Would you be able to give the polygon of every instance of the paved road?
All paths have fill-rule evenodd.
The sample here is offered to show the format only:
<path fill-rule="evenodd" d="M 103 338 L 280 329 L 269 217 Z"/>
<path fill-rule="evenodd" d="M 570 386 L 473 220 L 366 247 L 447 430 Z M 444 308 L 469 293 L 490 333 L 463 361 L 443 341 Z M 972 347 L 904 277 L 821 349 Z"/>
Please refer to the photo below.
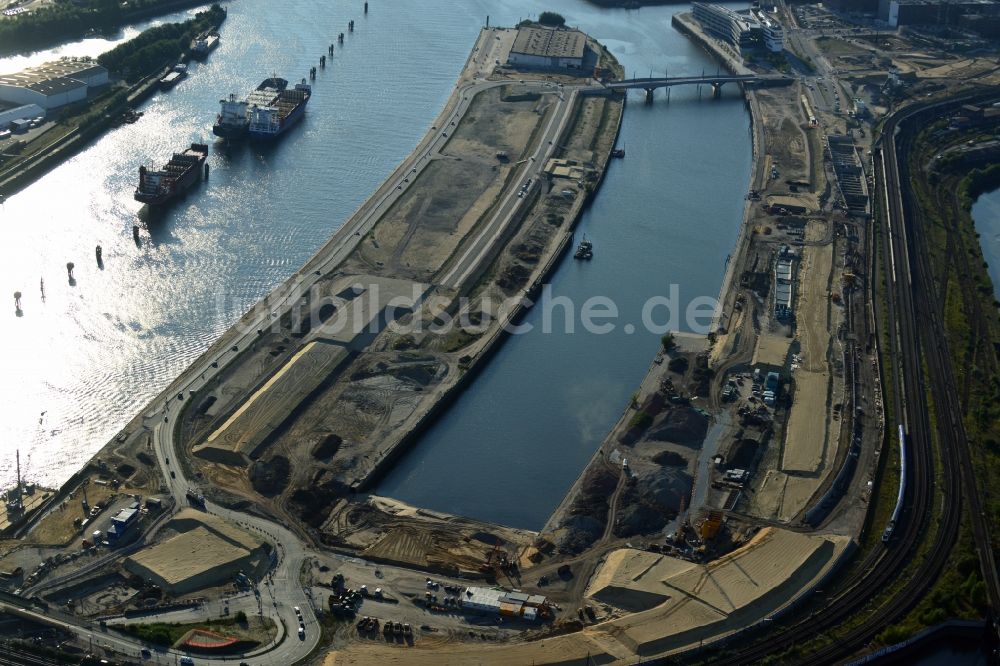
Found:
<path fill-rule="evenodd" d="M 520 185 L 507 191 L 490 220 L 479 230 L 472 243 L 468 244 L 441 279 L 443 285 L 454 288 L 460 288 L 488 257 L 526 201 L 530 201 L 532 193 L 539 188 L 545 164 L 558 147 L 558 141 L 572 116 L 572 109 L 580 89 L 590 86 L 558 88 L 546 83 L 540 83 L 527 86 L 555 97 L 555 105 L 533 151 L 526 160 L 517 176 L 512 182 Z M 463 102 L 466 106 L 455 113 L 464 113 L 468 102 Z"/>

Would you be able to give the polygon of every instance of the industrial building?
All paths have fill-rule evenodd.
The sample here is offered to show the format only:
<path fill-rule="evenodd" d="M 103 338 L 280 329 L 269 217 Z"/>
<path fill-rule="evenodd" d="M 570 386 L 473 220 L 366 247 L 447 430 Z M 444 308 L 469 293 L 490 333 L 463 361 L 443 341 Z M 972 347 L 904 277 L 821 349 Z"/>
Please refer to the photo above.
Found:
<path fill-rule="evenodd" d="M 774 290 L 775 294 L 774 313 L 777 319 L 782 320 L 792 319 L 793 312 L 794 259 L 782 252 L 775 263 L 774 278 Z"/>
<path fill-rule="evenodd" d="M 224 584 L 236 578 L 241 572 L 255 577 L 264 574 L 270 561 L 271 549 L 269 544 L 215 516 L 190 509 L 182 510 L 167 526 L 176 531 L 176 535 L 127 558 L 123 565 L 127 571 L 161 587 L 168 595 L 179 596 L 198 589 Z"/>
<path fill-rule="evenodd" d="M 694 17 L 708 33 L 719 37 L 741 51 L 756 48 L 763 47 L 772 52 L 781 52 L 783 48 L 783 30 L 779 22 L 768 17 L 761 10 L 754 13 L 743 13 L 718 5 L 699 2 L 692 3 Z"/>
<path fill-rule="evenodd" d="M 507 64 L 514 67 L 532 69 L 583 69 L 588 50 L 586 35 L 578 30 L 562 28 L 551 28 L 536 26 L 520 27 L 508 57 Z"/>
<path fill-rule="evenodd" d="M 134 525 L 138 523 L 141 516 L 138 502 L 135 502 L 127 508 L 122 510 L 111 519 L 111 525 L 107 531 L 108 541 L 114 541 L 120 538 Z"/>
<path fill-rule="evenodd" d="M 20 104 L 5 104 L 0 101 L 0 130 L 8 128 L 13 123 L 33 119 L 45 115 L 45 110 L 36 104 L 18 105 Z"/>
<path fill-rule="evenodd" d="M 534 620 L 538 618 L 539 611 L 547 604 L 547 598 L 541 595 L 531 595 L 516 591 L 508 592 L 499 588 L 468 587 L 462 600 L 462 607 L 468 611 L 512 617 L 522 617 L 529 620 Z"/>
<path fill-rule="evenodd" d="M 996 16 L 1000 10 L 1000 4 L 992 0 L 961 0 L 957 1 L 939 0 L 879 0 L 877 17 L 892 27 L 907 25 L 925 25 L 948 26 L 960 25 L 963 17 L 973 15 Z"/>
<path fill-rule="evenodd" d="M 46 111 L 86 99 L 91 90 L 109 84 L 108 70 L 89 59 L 64 58 L 60 60 L 33 67 L 17 73 L 0 76 L 0 102 L 15 106 L 36 105 Z"/>

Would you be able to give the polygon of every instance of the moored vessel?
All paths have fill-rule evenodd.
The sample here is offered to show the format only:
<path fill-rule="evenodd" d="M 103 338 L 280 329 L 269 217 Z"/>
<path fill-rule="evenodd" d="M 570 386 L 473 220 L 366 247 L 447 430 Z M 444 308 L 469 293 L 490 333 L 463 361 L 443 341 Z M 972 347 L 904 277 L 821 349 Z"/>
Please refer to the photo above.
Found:
<path fill-rule="evenodd" d="M 192 143 L 190 148 L 181 153 L 175 153 L 168 163 L 158 170 L 147 169 L 144 165 L 139 167 L 139 183 L 134 194 L 135 200 L 151 206 L 163 205 L 184 192 L 200 179 L 203 165 L 208 155 L 208 146 L 204 144 Z"/>
<path fill-rule="evenodd" d="M 201 60 L 207 57 L 209 53 L 218 46 L 220 38 L 218 33 L 214 31 L 210 31 L 196 38 L 192 43 L 190 50 L 191 57 Z"/>
<path fill-rule="evenodd" d="M 235 94 L 230 94 L 227 99 L 220 100 L 220 112 L 213 127 L 213 134 L 225 139 L 241 138 L 247 134 L 250 124 L 250 108 L 255 107 L 269 107 L 277 102 L 278 98 L 287 87 L 288 81 L 277 77 L 270 77 L 265 80 L 243 100 L 238 100 Z"/>
<path fill-rule="evenodd" d="M 283 88 L 269 104 L 265 105 L 251 103 L 249 107 L 249 126 L 248 131 L 251 138 L 260 139 L 273 139 L 282 134 L 297 122 L 304 114 L 305 107 L 311 96 L 311 86 L 303 79 L 292 89 Z M 287 87 L 287 81 L 280 79 L 271 79 L 283 82 Z"/>
<path fill-rule="evenodd" d="M 187 76 L 187 66 L 183 64 L 178 64 L 173 67 L 169 73 L 159 80 L 159 85 L 162 90 L 168 90 L 174 87 Z"/>

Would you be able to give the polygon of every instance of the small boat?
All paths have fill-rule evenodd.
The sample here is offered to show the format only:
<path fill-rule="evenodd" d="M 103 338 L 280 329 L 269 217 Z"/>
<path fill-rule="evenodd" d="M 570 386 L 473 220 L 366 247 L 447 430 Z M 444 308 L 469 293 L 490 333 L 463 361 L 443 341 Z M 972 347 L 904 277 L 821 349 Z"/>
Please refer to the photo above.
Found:
<path fill-rule="evenodd" d="M 614 159 L 615 158 L 621 159 L 625 157 L 625 148 L 620 148 L 612 150 L 611 155 Z"/>
<path fill-rule="evenodd" d="M 129 108 L 123 114 L 122 118 L 122 122 L 129 124 L 132 124 L 138 121 L 144 114 L 144 112 Z"/>
<path fill-rule="evenodd" d="M 583 240 L 579 244 L 573 257 L 578 260 L 590 260 L 593 256 L 592 243 L 584 236 Z"/>

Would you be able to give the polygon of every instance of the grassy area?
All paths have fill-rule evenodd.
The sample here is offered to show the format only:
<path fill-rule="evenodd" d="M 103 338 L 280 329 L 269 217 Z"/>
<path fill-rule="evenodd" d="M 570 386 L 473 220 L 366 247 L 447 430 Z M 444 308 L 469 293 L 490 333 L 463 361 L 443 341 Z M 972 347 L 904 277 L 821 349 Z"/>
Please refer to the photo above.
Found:
<path fill-rule="evenodd" d="M 822 36 L 815 40 L 816 46 L 827 56 L 853 56 L 867 54 L 867 50 L 858 47 L 842 39 L 834 37 Z"/>
<path fill-rule="evenodd" d="M 277 627 L 272 619 L 264 617 L 252 616 L 245 619 L 232 616 L 207 621 L 200 623 L 186 623 L 188 624 L 158 622 L 145 624 L 129 624 L 124 626 L 124 631 L 148 643 L 168 647 L 173 646 L 193 629 L 202 629 L 248 641 L 259 643 L 268 643 L 276 634 Z"/>

